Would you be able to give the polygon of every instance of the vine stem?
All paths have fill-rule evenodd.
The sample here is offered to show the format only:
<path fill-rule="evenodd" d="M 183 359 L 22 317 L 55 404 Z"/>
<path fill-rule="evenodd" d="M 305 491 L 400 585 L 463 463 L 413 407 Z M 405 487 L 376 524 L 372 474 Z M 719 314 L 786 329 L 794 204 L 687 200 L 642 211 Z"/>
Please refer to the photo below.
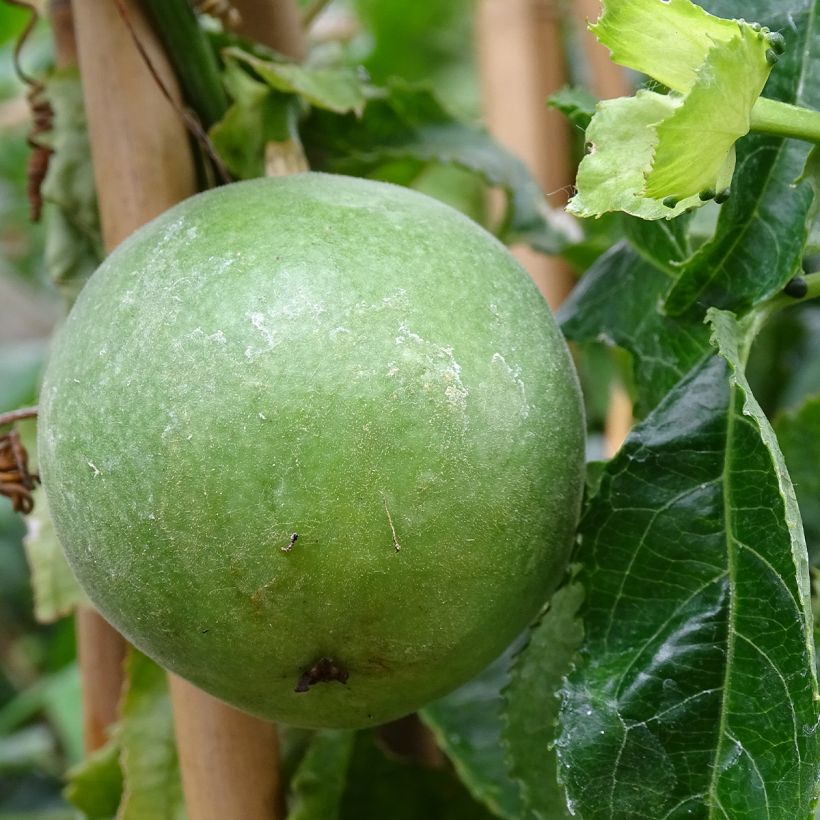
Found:
<path fill-rule="evenodd" d="M 751 114 L 751 131 L 785 137 L 790 137 L 808 141 L 820 145 L 820 111 L 813 110 L 766 98 L 760 97 L 753 106 Z"/>
<path fill-rule="evenodd" d="M 805 295 L 799 298 L 793 297 L 781 292 L 760 306 L 760 316 L 762 321 L 768 320 L 771 316 L 788 307 L 803 303 L 808 300 L 820 297 L 820 272 L 813 273 L 800 276 L 805 283 L 807 288 Z"/>
<path fill-rule="evenodd" d="M 38 411 L 38 406 L 31 406 L 0 414 L 0 427 L 10 425 L 18 421 L 26 419 L 36 418 Z"/>

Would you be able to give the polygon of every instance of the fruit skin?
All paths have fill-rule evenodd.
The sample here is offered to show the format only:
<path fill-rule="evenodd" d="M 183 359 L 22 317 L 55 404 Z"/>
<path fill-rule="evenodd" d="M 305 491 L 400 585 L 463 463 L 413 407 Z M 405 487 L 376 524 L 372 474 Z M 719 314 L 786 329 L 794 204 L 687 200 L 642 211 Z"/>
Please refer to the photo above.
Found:
<path fill-rule="evenodd" d="M 358 727 L 392 720 L 459 686 L 500 653 L 537 613 L 564 573 L 579 509 L 583 473 L 584 425 L 578 383 L 563 340 L 540 294 L 502 244 L 453 209 L 407 189 L 353 178 L 306 174 L 233 184 L 189 199 L 138 231 L 109 257 L 85 287 L 56 342 L 42 390 L 38 441 L 41 472 L 55 526 L 78 579 L 104 616 L 150 657 L 201 687 L 251 713 L 306 727 Z M 348 682 L 323 681 L 298 694 L 294 688 L 321 657 L 347 672 Z"/>

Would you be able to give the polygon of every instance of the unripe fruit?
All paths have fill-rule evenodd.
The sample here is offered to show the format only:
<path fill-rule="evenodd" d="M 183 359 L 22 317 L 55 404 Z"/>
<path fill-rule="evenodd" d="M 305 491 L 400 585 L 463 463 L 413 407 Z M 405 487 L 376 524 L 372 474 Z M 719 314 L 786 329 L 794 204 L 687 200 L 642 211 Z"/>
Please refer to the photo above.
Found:
<path fill-rule="evenodd" d="M 206 690 L 254 714 L 303 726 L 361 727 L 395 718 L 460 685 L 496 656 L 537 613 L 563 574 L 579 509 L 583 470 L 583 421 L 577 381 L 564 343 L 538 291 L 502 245 L 459 213 L 431 199 L 398 187 L 350 178 L 307 174 L 231 185 L 188 200 L 143 228 L 114 252 L 84 288 L 55 346 L 42 389 L 39 442 L 41 471 L 55 525 L 77 577 L 103 615 L 141 650 Z"/>

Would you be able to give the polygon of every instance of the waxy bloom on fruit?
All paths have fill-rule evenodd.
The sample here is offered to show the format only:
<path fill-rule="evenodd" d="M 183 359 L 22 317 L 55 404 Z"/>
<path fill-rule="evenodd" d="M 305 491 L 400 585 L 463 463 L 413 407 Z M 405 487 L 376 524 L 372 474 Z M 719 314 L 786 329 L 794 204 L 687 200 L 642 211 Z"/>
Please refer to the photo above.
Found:
<path fill-rule="evenodd" d="M 643 89 L 633 97 L 601 101 L 586 133 L 588 151 L 579 168 L 576 193 L 567 209 L 582 218 L 619 210 L 647 219 L 671 218 L 693 206 L 726 196 L 735 167 L 735 142 L 750 131 L 751 112 L 783 47 L 783 37 L 757 24 L 714 17 L 688 0 L 603 0 L 603 15 L 591 28 L 601 43 L 610 49 L 613 61 L 646 74 L 669 90 L 669 94 Z"/>
<path fill-rule="evenodd" d="M 85 286 L 58 339 L 43 384 L 39 425 L 40 467 L 55 527 L 78 578 L 99 610 L 141 650 L 201 688 L 251 713 L 307 727 L 354 727 L 390 721 L 457 687 L 498 655 L 537 614 L 564 575 L 579 511 L 584 472 L 584 420 L 577 380 L 562 336 L 533 282 L 498 241 L 461 214 L 419 193 L 372 181 L 316 173 L 227 185 L 183 202 L 137 232 L 111 255 Z"/>

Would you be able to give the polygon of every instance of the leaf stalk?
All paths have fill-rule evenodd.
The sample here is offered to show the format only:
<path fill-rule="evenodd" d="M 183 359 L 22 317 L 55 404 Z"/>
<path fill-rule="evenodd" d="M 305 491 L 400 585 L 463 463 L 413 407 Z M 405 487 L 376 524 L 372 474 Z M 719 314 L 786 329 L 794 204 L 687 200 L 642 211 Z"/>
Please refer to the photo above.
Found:
<path fill-rule="evenodd" d="M 751 131 L 761 133 L 804 140 L 820 145 L 820 112 L 763 97 L 760 97 L 752 108 L 751 117 Z"/>

